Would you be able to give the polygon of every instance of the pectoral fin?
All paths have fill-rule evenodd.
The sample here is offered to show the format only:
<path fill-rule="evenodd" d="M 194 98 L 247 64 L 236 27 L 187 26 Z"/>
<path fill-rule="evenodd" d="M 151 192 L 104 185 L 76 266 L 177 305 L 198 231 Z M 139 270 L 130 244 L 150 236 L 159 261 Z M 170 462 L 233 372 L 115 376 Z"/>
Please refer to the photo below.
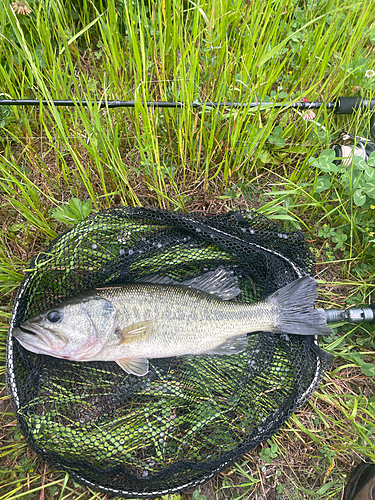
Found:
<path fill-rule="evenodd" d="M 153 330 L 154 322 L 150 320 L 142 321 L 121 329 L 122 337 L 118 345 L 125 344 L 145 340 L 153 334 Z"/>
<path fill-rule="evenodd" d="M 149 370 L 149 364 L 148 359 L 144 358 L 124 358 L 116 360 L 116 363 L 124 370 L 128 373 L 138 376 L 143 376 L 147 374 Z"/>
<path fill-rule="evenodd" d="M 247 336 L 246 334 L 238 337 L 232 338 L 223 343 L 211 350 L 202 353 L 200 354 L 217 355 L 230 355 L 237 354 L 243 351 L 247 348 L 248 344 Z"/>

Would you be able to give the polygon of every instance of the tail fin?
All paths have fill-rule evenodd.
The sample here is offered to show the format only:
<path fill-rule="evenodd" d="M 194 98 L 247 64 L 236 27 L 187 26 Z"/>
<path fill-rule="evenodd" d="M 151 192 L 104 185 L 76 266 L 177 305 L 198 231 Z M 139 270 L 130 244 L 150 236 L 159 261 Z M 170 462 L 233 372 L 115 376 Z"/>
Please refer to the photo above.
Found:
<path fill-rule="evenodd" d="M 298 279 L 278 290 L 267 298 L 267 302 L 276 304 L 278 308 L 278 324 L 274 331 L 298 335 L 323 335 L 327 336 L 333 333 L 331 328 L 327 327 L 327 323 L 326 312 L 322 309 L 315 309 L 314 306 L 317 296 L 317 284 L 316 280 L 308 276 L 306 276 Z"/>

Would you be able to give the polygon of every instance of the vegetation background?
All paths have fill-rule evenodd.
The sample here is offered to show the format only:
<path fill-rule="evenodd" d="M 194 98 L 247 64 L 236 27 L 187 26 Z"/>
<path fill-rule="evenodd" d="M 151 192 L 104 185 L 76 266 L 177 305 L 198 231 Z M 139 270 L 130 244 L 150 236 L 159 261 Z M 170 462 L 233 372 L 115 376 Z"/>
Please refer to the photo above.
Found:
<path fill-rule="evenodd" d="M 72 99 L 92 101 L 135 100 L 135 108 L 110 110 L 96 106 L 67 108 L 50 105 L 37 108 L 0 106 L 0 245 L 1 439 L 0 499 L 93 499 L 106 497 L 71 482 L 65 474 L 50 469 L 30 450 L 20 434 L 5 389 L 5 352 L 7 328 L 14 297 L 30 258 L 47 245 L 58 234 L 92 212 L 112 206 L 127 205 L 161 207 L 169 210 L 223 212 L 233 208 L 254 209 L 278 221 L 287 229 L 300 229 L 311 243 L 317 260 L 317 274 L 323 307 L 340 307 L 374 301 L 375 245 L 375 157 L 367 165 L 356 157 L 347 167 L 335 164 L 331 147 L 342 131 L 369 137 L 369 112 L 339 117 L 323 108 L 313 114 L 270 106 L 266 110 L 193 108 L 192 102 L 217 101 L 333 101 L 340 96 L 375 97 L 375 3 L 371 0 L 170 0 L 107 0 L 19 0 L 11 4 L 4 0 L 0 8 L 0 98 Z M 375 401 L 373 377 L 375 373 L 375 330 L 370 325 L 338 326 L 333 336 L 321 340 L 321 346 L 336 356 L 331 369 L 310 401 L 290 418 L 276 435 L 205 486 L 189 494 L 175 495 L 172 499 L 306 499 L 341 499 L 349 471 L 362 459 L 375 459 Z M 145 108 L 142 100 L 183 100 L 185 108 L 164 110 Z"/>

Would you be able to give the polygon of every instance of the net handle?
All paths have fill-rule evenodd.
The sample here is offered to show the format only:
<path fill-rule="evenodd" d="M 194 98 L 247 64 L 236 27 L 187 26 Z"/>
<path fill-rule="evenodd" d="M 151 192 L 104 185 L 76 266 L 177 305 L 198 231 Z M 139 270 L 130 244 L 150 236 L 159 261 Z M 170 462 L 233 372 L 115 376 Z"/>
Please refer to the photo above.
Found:
<path fill-rule="evenodd" d="M 327 317 L 327 323 L 333 323 L 342 321 L 355 324 L 366 323 L 375 324 L 375 303 L 373 303 L 368 306 L 364 307 L 354 307 L 343 310 L 333 309 L 329 309 L 325 310 Z"/>

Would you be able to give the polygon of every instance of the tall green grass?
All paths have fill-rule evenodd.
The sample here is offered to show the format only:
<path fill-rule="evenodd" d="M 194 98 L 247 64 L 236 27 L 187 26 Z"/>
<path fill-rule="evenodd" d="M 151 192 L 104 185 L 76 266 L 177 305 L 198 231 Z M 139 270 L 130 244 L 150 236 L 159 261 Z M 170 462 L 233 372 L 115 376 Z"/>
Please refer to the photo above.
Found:
<path fill-rule="evenodd" d="M 59 108 L 51 104 L 40 108 L 0 107 L 0 154 L 1 228 L 0 233 L 1 355 L 4 360 L 6 328 L 14 295 L 30 258 L 66 227 L 53 209 L 73 199 L 90 200 L 94 211 L 116 205 L 158 206 L 172 210 L 221 210 L 253 207 L 291 228 L 301 229 L 313 243 L 318 263 L 317 271 L 324 303 L 329 306 L 371 301 L 374 277 L 372 227 L 375 223 L 371 199 L 359 208 L 339 174 L 332 174 L 328 187 L 321 170 L 311 164 L 330 145 L 340 128 L 355 135 L 368 135 L 369 114 L 339 117 L 322 108 L 313 121 L 305 120 L 302 112 L 268 109 L 192 108 L 193 101 L 257 101 L 293 102 L 302 99 L 331 101 L 340 96 L 373 96 L 375 82 L 365 74 L 374 67 L 375 7 L 372 1 L 325 0 L 291 2 L 287 0 L 261 1 L 220 0 L 155 2 L 33 0 L 30 15 L 15 14 L 7 0 L 0 10 L 0 89 L 4 98 L 99 100 L 136 100 L 135 108 L 110 110 L 96 106 Z M 275 491 L 279 498 L 311 498 L 314 490 L 317 498 L 338 498 L 351 463 L 364 455 L 373 459 L 374 406 L 372 381 L 375 345 L 373 330 L 368 326 L 340 329 L 322 344 L 339 358 L 335 367 L 311 401 L 272 439 L 277 449 L 266 443 L 241 466 L 210 485 L 228 497 Z M 67 481 L 66 476 L 47 472 L 16 434 L 10 433 L 16 422 L 2 390 L 4 444 L 0 453 L 6 464 L 0 472 L 0 499 L 37 498 L 42 490 L 45 498 L 94 498 L 99 496 Z M 187 105 L 179 110 L 149 109 L 142 102 L 156 100 L 181 100 Z M 309 451 L 302 461 L 310 470 L 305 476 L 292 463 L 297 452 L 295 442 Z M 275 481 L 267 481 L 267 474 L 273 474 Z"/>

